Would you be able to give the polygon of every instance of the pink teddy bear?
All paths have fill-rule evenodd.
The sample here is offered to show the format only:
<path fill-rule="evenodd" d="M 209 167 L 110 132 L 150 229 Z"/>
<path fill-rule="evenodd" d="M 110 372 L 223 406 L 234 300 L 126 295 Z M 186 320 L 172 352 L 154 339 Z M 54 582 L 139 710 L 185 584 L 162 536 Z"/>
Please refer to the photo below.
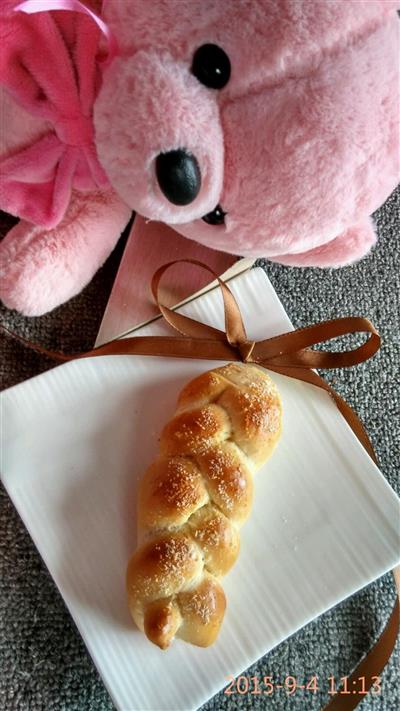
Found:
<path fill-rule="evenodd" d="M 76 0 L 28 0 L 15 9 L 15 0 L 4 0 L 2 6 L 3 56 L 0 67 L 3 107 L 7 125 L 0 142 L 1 189 L 0 208 L 22 218 L 1 243 L 2 278 L 0 295 L 6 304 L 32 316 L 43 313 L 79 292 L 110 253 L 133 210 L 149 219 L 168 223 L 183 235 L 212 248 L 244 256 L 260 256 L 289 265 L 338 266 L 348 264 L 366 254 L 376 240 L 370 216 L 397 184 L 399 173 L 399 21 L 392 0 L 118 0 L 82 4 Z M 110 46 L 108 60 L 104 59 L 104 33 Z"/>

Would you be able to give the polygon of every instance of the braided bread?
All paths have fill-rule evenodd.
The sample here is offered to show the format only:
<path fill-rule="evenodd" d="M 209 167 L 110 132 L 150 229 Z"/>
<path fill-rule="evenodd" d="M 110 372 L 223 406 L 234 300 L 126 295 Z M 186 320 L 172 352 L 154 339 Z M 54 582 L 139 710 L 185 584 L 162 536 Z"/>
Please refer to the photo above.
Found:
<path fill-rule="evenodd" d="M 204 373 L 187 384 L 180 394 L 174 418 L 165 426 L 160 439 L 160 454 L 146 472 L 140 487 L 138 505 L 138 525 L 140 546 L 128 564 L 127 586 L 130 611 L 135 622 L 151 641 L 163 649 L 168 648 L 175 635 L 195 645 L 208 646 L 214 641 L 221 625 L 226 605 L 225 596 L 219 580 L 233 565 L 239 553 L 239 529 L 249 514 L 253 495 L 253 474 L 266 461 L 279 437 L 281 428 L 281 403 L 274 383 L 264 371 L 252 365 L 233 363 Z"/>

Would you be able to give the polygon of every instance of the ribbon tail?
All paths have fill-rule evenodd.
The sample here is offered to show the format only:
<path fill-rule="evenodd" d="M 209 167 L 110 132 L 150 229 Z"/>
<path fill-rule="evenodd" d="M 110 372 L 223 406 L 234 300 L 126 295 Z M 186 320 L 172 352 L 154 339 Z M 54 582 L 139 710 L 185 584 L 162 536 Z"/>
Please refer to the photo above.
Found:
<path fill-rule="evenodd" d="M 61 364 L 76 360 L 104 356 L 129 355 L 179 358 L 202 359 L 212 361 L 226 361 L 239 360 L 238 352 L 225 342 L 208 339 L 191 339 L 172 336 L 144 336 L 116 339 L 88 351 L 74 354 L 66 354 L 62 352 L 49 350 L 37 344 L 33 343 L 10 331 L 0 323 L 0 333 L 17 341 L 22 345 L 40 354 Z"/>
<path fill-rule="evenodd" d="M 380 676 L 390 657 L 396 642 L 400 622 L 399 609 L 399 599 L 397 598 L 393 609 L 389 619 L 383 631 L 374 645 L 348 678 L 347 685 L 350 689 L 358 684 L 360 678 L 364 679 L 365 683 L 365 691 L 369 691 L 373 684 Z M 356 707 L 360 702 L 360 698 L 359 694 L 340 694 L 341 688 L 339 688 L 338 692 L 324 708 L 323 711 L 350 711 Z"/>
<path fill-rule="evenodd" d="M 348 677 L 347 686 L 351 688 L 358 684 L 360 677 L 364 679 L 363 693 L 368 692 L 379 677 L 389 660 L 394 648 L 399 630 L 400 622 L 400 608 L 399 604 L 400 588 L 400 569 L 396 568 L 393 573 L 397 591 L 396 601 L 389 619 L 384 629 L 369 652 Z M 377 464 L 377 459 L 371 442 L 361 421 L 353 410 L 339 394 L 315 371 L 293 366 L 281 366 L 265 363 L 263 367 L 283 375 L 307 382 L 326 391 L 332 398 L 354 433 L 373 461 Z M 351 711 L 359 704 L 360 698 L 359 694 L 340 694 L 340 687 L 337 694 L 323 707 L 322 711 Z"/>
<path fill-rule="evenodd" d="M 290 366 L 280 366 L 271 364 L 267 362 L 263 367 L 286 376 L 312 384 L 326 391 L 333 399 L 339 410 L 373 461 L 377 464 L 377 459 L 372 444 L 366 431 L 361 421 L 357 415 L 342 397 L 317 373 L 313 370 L 308 370 L 300 367 Z"/>

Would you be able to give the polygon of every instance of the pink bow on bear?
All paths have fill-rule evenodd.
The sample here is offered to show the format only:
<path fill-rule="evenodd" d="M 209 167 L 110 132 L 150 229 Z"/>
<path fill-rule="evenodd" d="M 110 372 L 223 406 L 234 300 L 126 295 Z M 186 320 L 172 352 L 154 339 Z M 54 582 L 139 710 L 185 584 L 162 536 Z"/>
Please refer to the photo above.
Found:
<path fill-rule="evenodd" d="M 0 39 L 2 48 L 0 62 L 0 83 L 18 103 L 30 114 L 28 122 L 32 122 L 31 141 L 13 151 L 12 145 L 0 162 L 1 180 L 1 203 L 4 209 L 36 224 L 48 228 L 56 226 L 63 217 L 68 206 L 73 188 L 83 191 L 109 187 L 108 179 L 98 160 L 94 143 L 92 109 L 100 81 L 99 46 L 102 32 L 109 35 L 108 29 L 92 11 L 75 0 L 30 0 L 17 6 L 16 0 L 6 0 L 3 6 Z M 53 9 L 78 11 L 72 14 L 64 12 L 44 12 Z M 23 130 L 26 135 L 26 124 L 22 115 Z M 18 134 L 18 125 L 14 129 Z"/>

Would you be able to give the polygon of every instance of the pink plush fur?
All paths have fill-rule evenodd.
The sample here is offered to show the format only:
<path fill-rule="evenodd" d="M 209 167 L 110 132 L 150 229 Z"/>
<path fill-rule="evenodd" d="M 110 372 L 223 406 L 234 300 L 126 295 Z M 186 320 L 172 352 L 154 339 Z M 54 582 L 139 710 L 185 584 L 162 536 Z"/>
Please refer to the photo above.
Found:
<path fill-rule="evenodd" d="M 1 9 L 0 42 L 0 81 L 4 91 L 3 122 L 15 136 L 12 120 L 16 116 L 9 100 L 14 100 L 37 121 L 37 133 L 33 135 L 30 121 L 19 145 L 5 137 L 0 163 L 1 176 L 0 189 L 0 204 L 3 209 L 31 222 L 49 228 L 56 226 L 62 218 L 69 204 L 72 189 L 87 190 L 110 187 L 107 178 L 97 159 L 92 119 L 93 104 L 99 83 L 99 68 L 95 58 L 98 50 L 100 31 L 91 19 L 79 13 L 63 12 L 42 12 L 32 15 L 14 11 L 16 0 L 6 0 Z"/>
<path fill-rule="evenodd" d="M 366 252 L 376 243 L 376 235 L 371 218 L 366 218 L 358 224 L 353 225 L 333 239 L 325 243 L 306 252 L 281 255 L 270 257 L 271 262 L 272 261 L 291 266 L 328 267 L 338 267 L 345 266 L 364 256 Z"/>
<path fill-rule="evenodd" d="M 116 190 L 131 207 L 145 216 L 171 224 L 194 219 L 211 211 L 217 203 L 223 187 L 223 172 L 224 140 L 217 101 L 210 99 L 210 90 L 203 86 L 191 76 L 187 65 L 174 59 L 165 52 L 140 50 L 132 56 L 122 56 L 115 59 L 106 75 L 100 96 L 95 106 L 96 126 L 96 141 L 100 159 L 107 168 L 107 172 Z M 199 161 L 203 178 L 201 191 L 194 203 L 183 210 L 171 204 L 164 196 L 158 186 L 154 169 L 156 155 L 186 145 Z"/>
<path fill-rule="evenodd" d="M 262 256 L 291 265 L 339 266 L 364 256 L 376 239 L 369 216 L 395 187 L 399 176 L 399 22 L 395 9 L 400 0 L 206 0 L 103 0 L 103 16 L 119 42 L 119 55 L 103 72 L 96 58 L 99 50 L 99 29 L 88 17 L 72 12 L 51 12 L 28 15 L 13 12 L 15 0 L 2 3 L 4 52 L 0 63 L 5 115 L 13 118 L 0 147 L 0 207 L 24 218 L 0 246 L 3 274 L 0 293 L 6 304 L 33 315 L 48 310 L 80 290 L 110 251 L 133 210 L 149 218 L 171 223 L 180 233 L 210 247 L 241 255 Z M 195 155 L 203 178 L 199 195 L 189 205 L 177 206 L 169 202 L 158 186 L 154 162 L 158 153 L 183 148 Z M 190 70 L 195 50 L 205 43 L 216 43 L 228 54 L 232 70 L 229 82 L 221 91 L 202 86 Z M 225 225 L 210 225 L 200 219 L 219 203 L 226 213 Z"/>
<path fill-rule="evenodd" d="M 250 256 L 265 256 L 301 265 L 307 252 L 309 263 L 339 265 L 363 256 L 373 241 L 371 229 L 358 231 L 358 239 L 349 239 L 353 226 L 366 220 L 396 185 L 399 175 L 398 113 L 399 99 L 399 21 L 389 1 L 328 2 L 324 0 L 211 0 L 205 4 L 188 0 L 159 0 L 155 4 L 109 0 L 105 6 L 105 17 L 120 40 L 121 56 L 107 71 L 95 107 L 96 139 L 99 156 L 114 187 L 132 207 L 148 217 L 170 221 L 179 232 L 212 248 Z M 183 147 L 195 154 L 207 179 L 206 188 L 192 204 L 183 207 L 171 205 L 158 189 L 154 175 L 154 156 L 161 150 Z M 229 83 L 220 92 L 201 86 L 190 70 L 194 51 L 207 41 L 221 46 L 230 58 L 232 71 Z M 208 225 L 200 218 L 219 202 L 226 213 L 225 226 Z M 311 252 L 332 241 L 332 249 L 322 251 Z M 165 82 L 160 67 L 161 60 L 167 68 Z"/>
<path fill-rule="evenodd" d="M 15 308 L 30 316 L 38 316 L 72 297 L 85 286 L 110 253 L 131 215 L 131 211 L 116 195 L 112 189 L 85 194 L 74 191 L 67 213 L 56 228 L 48 230 L 22 220 L 10 230 L 2 242 L 0 277 L 3 300 L 9 308 Z"/>

